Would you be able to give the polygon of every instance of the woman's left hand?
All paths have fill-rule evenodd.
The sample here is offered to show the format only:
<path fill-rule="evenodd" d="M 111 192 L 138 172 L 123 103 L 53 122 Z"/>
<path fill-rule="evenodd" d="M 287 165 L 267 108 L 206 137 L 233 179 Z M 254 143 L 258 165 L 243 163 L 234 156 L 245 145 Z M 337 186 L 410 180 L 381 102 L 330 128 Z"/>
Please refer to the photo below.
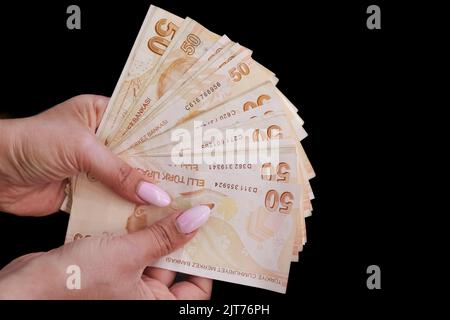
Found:
<path fill-rule="evenodd" d="M 22 119 L 0 120 L 0 210 L 20 215 L 44 215 L 57 211 L 64 198 L 64 189 L 68 178 L 83 172 L 88 172 L 127 200 L 139 204 L 153 203 L 158 206 L 167 206 L 170 202 L 170 196 L 152 183 L 149 179 L 130 166 L 99 142 L 94 133 L 99 124 L 108 102 L 108 98 L 94 95 L 80 95 L 64 102 L 38 115 Z"/>

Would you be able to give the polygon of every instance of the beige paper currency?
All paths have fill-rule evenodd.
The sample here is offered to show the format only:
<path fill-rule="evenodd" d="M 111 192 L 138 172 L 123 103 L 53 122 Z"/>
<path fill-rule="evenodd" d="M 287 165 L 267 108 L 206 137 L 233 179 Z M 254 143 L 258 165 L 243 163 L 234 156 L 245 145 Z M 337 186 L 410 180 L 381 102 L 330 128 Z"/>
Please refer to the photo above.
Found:
<path fill-rule="evenodd" d="M 276 161 L 268 161 L 264 163 L 251 163 L 245 159 L 245 155 L 241 156 L 235 153 L 244 153 L 248 151 L 240 151 L 232 152 L 233 159 L 241 159 L 244 161 L 233 161 L 233 164 L 226 161 L 231 157 L 227 154 L 221 154 L 222 161 L 218 161 L 218 157 L 215 158 L 215 163 L 211 164 L 207 164 L 203 161 L 199 163 L 182 162 L 183 159 L 174 159 L 175 155 L 162 155 L 154 156 L 150 154 L 142 154 L 138 156 L 155 164 L 184 168 L 192 171 L 217 175 L 219 177 L 230 175 L 239 175 L 247 181 L 256 181 L 260 180 L 267 181 L 274 181 L 278 183 L 293 183 L 305 186 L 305 179 L 299 165 L 296 146 L 296 141 L 292 141 L 291 144 L 281 149 Z M 295 218 L 296 231 L 293 252 L 294 261 L 297 261 L 298 253 L 306 242 L 306 229 L 304 228 L 305 220 L 304 211 L 310 209 L 310 203 L 307 194 L 303 193 L 299 210 L 292 213 L 296 215 Z M 182 164 L 175 165 L 174 162 Z"/>
<path fill-rule="evenodd" d="M 176 37 L 173 41 L 173 47 L 167 50 L 167 55 L 161 58 L 152 78 L 146 86 L 143 95 L 139 98 L 126 117 L 116 135 L 116 140 L 119 140 L 147 114 L 152 114 L 154 103 L 171 87 L 176 83 L 178 79 L 208 51 L 220 38 L 220 36 L 211 32 L 195 21 L 190 19 L 186 21 L 186 26 L 178 32 Z"/>
<path fill-rule="evenodd" d="M 263 288 L 279 292 L 285 292 L 296 231 L 293 210 L 297 210 L 301 191 L 298 185 L 283 184 L 266 181 L 243 182 L 239 176 L 220 177 L 215 174 L 211 175 L 156 165 L 142 158 L 127 159 L 129 163 L 154 179 L 158 185 L 168 191 L 173 200 L 171 205 L 165 209 L 151 206 L 137 206 L 124 200 L 96 181 L 89 181 L 84 175 L 78 179 L 80 184 L 76 191 L 66 241 L 71 241 L 88 236 L 123 234 L 143 228 L 170 213 L 185 210 L 190 207 L 201 204 L 210 206 L 212 210 L 211 217 L 192 241 L 182 248 L 159 260 L 155 265 L 166 269 Z"/>
<path fill-rule="evenodd" d="M 189 244 L 160 260 L 154 265 L 167 269 L 281 292 L 285 292 L 291 261 L 298 261 L 298 253 L 306 242 L 306 230 L 305 217 L 311 215 L 314 196 L 309 180 L 316 175 L 300 142 L 307 136 L 303 121 L 297 114 L 299 110 L 275 87 L 278 80 L 272 72 L 252 59 L 250 50 L 224 36 L 220 37 L 190 18 L 183 19 L 159 8 L 151 6 L 118 82 L 97 133 L 101 141 L 131 165 L 152 178 L 171 195 L 173 201 L 166 209 L 152 206 L 137 206 L 122 199 L 91 177 L 84 174 L 73 178 L 63 208 L 72 212 L 65 242 L 89 236 L 124 234 L 144 228 L 170 213 L 184 210 L 199 204 L 208 205 L 212 210 L 212 217 Z M 272 161 L 254 163 L 249 161 L 220 164 L 194 163 L 188 160 L 182 165 L 174 165 L 174 155 L 209 157 L 232 153 L 221 148 L 228 139 L 237 142 L 241 140 L 263 143 L 277 142 L 279 157 Z M 201 136 L 201 147 L 193 149 L 178 145 L 174 133 L 184 131 L 198 139 L 198 129 L 236 130 L 251 132 L 247 135 L 236 133 L 223 138 Z M 239 146 L 235 152 L 254 156 L 260 148 L 250 143 Z"/>
<path fill-rule="evenodd" d="M 251 51 L 245 50 L 235 56 L 232 55 L 225 61 L 218 60 L 213 68 L 220 67 L 206 78 L 198 77 L 190 81 L 191 86 L 183 92 L 177 93 L 175 98 L 170 100 L 167 104 L 169 106 L 155 116 L 141 128 L 137 128 L 130 136 L 113 150 L 118 153 L 152 138 L 152 137 L 165 131 L 209 109 L 267 81 L 277 81 L 263 69 L 259 68 L 251 58 Z"/>
<path fill-rule="evenodd" d="M 98 130 L 97 135 L 101 141 L 108 145 L 108 135 L 113 133 L 117 125 L 119 125 L 126 115 L 134 100 L 139 97 L 140 93 L 144 90 L 143 84 L 146 83 L 154 71 L 154 67 L 158 62 L 164 51 L 170 43 L 184 19 L 155 6 L 151 6 L 146 16 L 126 63 L 109 103 Z"/>

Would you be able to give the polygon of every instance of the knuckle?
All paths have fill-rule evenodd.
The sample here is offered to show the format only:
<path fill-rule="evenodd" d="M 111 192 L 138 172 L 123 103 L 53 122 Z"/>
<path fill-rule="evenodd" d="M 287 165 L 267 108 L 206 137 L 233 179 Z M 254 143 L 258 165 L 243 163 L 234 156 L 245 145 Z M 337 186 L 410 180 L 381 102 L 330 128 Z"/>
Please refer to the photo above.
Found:
<path fill-rule="evenodd" d="M 174 235 L 170 227 L 164 224 L 160 223 L 156 223 L 150 227 L 150 232 L 152 235 L 153 241 L 155 245 L 155 254 L 158 258 L 166 255 L 170 253 L 175 246 Z"/>
<path fill-rule="evenodd" d="M 77 139 L 79 144 L 78 145 L 80 150 L 85 151 L 85 152 L 90 150 L 95 142 L 95 141 L 91 133 L 86 131 L 83 131 L 79 133 Z"/>
<path fill-rule="evenodd" d="M 119 256 L 125 258 L 120 260 L 124 262 L 123 265 L 124 271 L 129 270 L 127 269 L 133 270 L 135 267 L 140 265 L 140 260 L 139 260 L 142 255 L 142 248 L 137 245 L 135 241 L 133 241 L 126 235 L 120 235 L 122 236 L 117 236 L 112 239 L 111 243 L 115 250 Z"/>
<path fill-rule="evenodd" d="M 76 105 L 80 106 L 86 109 L 92 108 L 92 101 L 93 101 L 95 96 L 91 94 L 81 94 L 74 97 L 70 99 L 77 104 Z"/>
<path fill-rule="evenodd" d="M 91 165 L 90 156 L 96 142 L 93 136 L 88 132 L 81 131 L 76 138 L 75 145 L 78 146 L 74 149 L 75 151 L 75 157 L 78 164 L 77 166 L 80 171 L 87 172 L 91 170 Z"/>
<path fill-rule="evenodd" d="M 72 98 L 70 104 L 73 105 L 79 117 L 90 130 L 90 131 L 94 132 L 97 125 L 98 115 L 99 114 L 97 106 L 97 102 L 96 96 L 87 94 L 79 95 Z"/>
<path fill-rule="evenodd" d="M 133 168 L 127 164 L 123 163 L 119 168 L 118 173 L 118 178 L 117 176 L 119 188 L 123 191 L 127 191 L 129 188 L 131 183 L 131 179 L 133 171 Z"/>
<path fill-rule="evenodd" d="M 83 113 L 88 112 L 91 107 L 89 101 L 90 101 L 89 96 L 90 95 L 81 94 L 83 95 L 78 95 L 74 97 L 69 100 L 71 105 L 72 105 L 83 114 Z"/>

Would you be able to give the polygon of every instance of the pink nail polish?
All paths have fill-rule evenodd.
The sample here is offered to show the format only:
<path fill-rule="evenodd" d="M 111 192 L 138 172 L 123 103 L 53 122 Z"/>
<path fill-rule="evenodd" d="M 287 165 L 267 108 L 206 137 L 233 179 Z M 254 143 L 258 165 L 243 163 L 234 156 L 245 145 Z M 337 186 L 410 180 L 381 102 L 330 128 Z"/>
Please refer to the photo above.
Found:
<path fill-rule="evenodd" d="M 210 215 L 210 211 L 211 211 L 209 207 L 204 205 L 200 205 L 191 208 L 182 213 L 176 220 L 178 228 L 182 233 L 187 234 L 192 232 L 197 229 L 207 221 Z"/>
<path fill-rule="evenodd" d="M 163 190 L 157 186 L 151 183 L 147 182 L 141 182 L 137 189 L 137 194 L 142 200 L 159 207 L 164 207 L 170 204 L 171 200 L 170 196 Z"/>

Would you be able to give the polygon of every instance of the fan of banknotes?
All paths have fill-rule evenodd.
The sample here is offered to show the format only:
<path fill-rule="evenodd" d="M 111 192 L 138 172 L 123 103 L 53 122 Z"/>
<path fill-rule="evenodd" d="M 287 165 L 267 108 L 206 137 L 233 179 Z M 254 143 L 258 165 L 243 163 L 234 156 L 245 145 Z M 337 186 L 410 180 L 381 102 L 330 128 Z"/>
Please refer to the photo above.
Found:
<path fill-rule="evenodd" d="M 291 262 L 298 261 L 299 254 L 306 242 L 305 217 L 311 216 L 313 196 L 309 181 L 315 174 L 300 142 L 306 135 L 297 109 L 276 87 L 277 79 L 272 72 L 252 59 L 252 51 L 226 37 L 215 34 L 191 18 L 182 18 L 152 5 L 146 16 L 97 132 L 98 138 L 111 150 L 167 191 L 173 202 L 164 208 L 147 205 L 136 205 L 121 198 L 88 174 L 73 177 L 67 188 L 62 210 L 71 212 L 66 242 L 90 236 L 122 234 L 145 228 L 168 214 L 202 204 L 211 207 L 211 217 L 188 244 L 156 262 L 155 266 L 179 272 L 262 288 L 285 293 Z"/>

